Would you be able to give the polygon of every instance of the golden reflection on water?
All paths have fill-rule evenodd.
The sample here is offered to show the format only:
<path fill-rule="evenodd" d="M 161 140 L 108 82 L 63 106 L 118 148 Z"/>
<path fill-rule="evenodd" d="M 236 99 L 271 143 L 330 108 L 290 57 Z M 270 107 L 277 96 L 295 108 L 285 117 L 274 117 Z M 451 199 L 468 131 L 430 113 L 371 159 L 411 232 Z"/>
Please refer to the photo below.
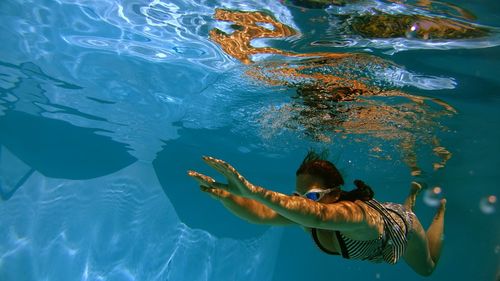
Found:
<path fill-rule="evenodd" d="M 270 107 L 260 118 L 264 136 L 270 136 L 274 133 L 285 128 L 303 132 L 308 136 L 319 141 L 331 142 L 333 137 L 347 138 L 351 136 L 357 141 L 362 135 L 385 141 L 396 141 L 399 145 L 404 162 L 410 167 L 412 175 L 416 176 L 421 174 L 416 155 L 417 145 L 425 143 L 431 145 L 434 153 L 439 159 L 433 166 L 435 170 L 443 168 L 451 157 L 451 153 L 439 143 L 439 139 L 433 135 L 436 130 L 446 130 L 437 120 L 444 116 L 450 116 L 456 113 L 453 107 L 438 99 L 413 95 L 392 89 L 370 76 L 368 72 L 381 72 L 390 67 L 395 67 L 392 63 L 374 56 L 359 54 L 316 53 L 300 54 L 267 47 L 258 48 L 251 46 L 251 40 L 258 38 L 285 37 L 297 34 L 292 28 L 279 22 L 269 14 L 262 12 L 247 12 L 216 9 L 215 19 L 233 22 L 235 31 L 231 34 L 227 34 L 217 29 L 210 31 L 210 38 L 219 44 L 226 53 L 246 64 L 250 64 L 246 73 L 257 81 L 270 85 L 290 87 L 298 91 L 292 102 L 278 108 Z M 252 64 L 251 54 L 274 54 L 291 57 L 302 57 L 296 59 L 256 63 Z M 376 157 L 383 151 L 375 144 L 371 151 Z M 272 29 L 265 27 L 263 23 L 272 25 Z"/>
<path fill-rule="evenodd" d="M 260 38 L 283 38 L 292 36 L 298 34 L 294 29 L 278 21 L 271 15 L 265 12 L 255 11 L 238 11 L 222 9 L 216 9 L 214 18 L 221 21 L 233 22 L 232 27 L 234 31 L 230 35 L 217 28 L 210 30 L 209 35 L 210 39 L 220 45 L 224 52 L 239 60 L 244 64 L 248 64 L 252 63 L 251 56 L 257 54 L 271 54 L 295 57 L 310 57 L 314 56 L 329 57 L 340 57 L 349 56 L 349 54 L 321 53 L 305 54 L 300 54 L 292 52 L 283 51 L 275 48 L 265 47 L 255 47 L 250 44 L 252 40 Z M 272 26 L 272 29 L 268 28 L 265 24 Z"/>
<path fill-rule="evenodd" d="M 286 55 L 290 55 L 291 53 L 272 48 L 258 48 L 251 46 L 251 40 L 259 38 L 282 38 L 291 36 L 296 34 L 296 31 L 290 27 L 279 22 L 271 15 L 264 12 L 249 12 L 235 11 L 220 9 L 216 9 L 214 16 L 216 20 L 233 22 L 232 28 L 235 29 L 233 33 L 228 34 L 218 29 L 212 29 L 209 34 L 211 40 L 219 44 L 224 51 L 228 54 L 246 64 L 252 63 L 250 56 L 261 53 L 268 53 Z M 272 26 L 271 30 L 262 24 L 268 24 Z"/>

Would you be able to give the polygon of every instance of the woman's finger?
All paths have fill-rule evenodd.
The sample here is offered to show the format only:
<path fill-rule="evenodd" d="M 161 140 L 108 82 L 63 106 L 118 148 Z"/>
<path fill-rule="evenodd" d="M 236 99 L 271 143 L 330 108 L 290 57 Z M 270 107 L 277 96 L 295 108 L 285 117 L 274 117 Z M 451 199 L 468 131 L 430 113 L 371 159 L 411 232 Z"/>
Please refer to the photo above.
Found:
<path fill-rule="evenodd" d="M 189 170 L 191 171 L 188 171 L 188 175 L 197 181 L 200 185 L 211 186 L 215 181 L 214 179 L 210 177 L 194 171 Z"/>
<path fill-rule="evenodd" d="M 211 197 L 224 198 L 226 197 L 230 194 L 226 191 L 221 189 L 213 188 L 205 186 L 200 186 L 200 190 L 204 192 L 208 193 L 213 196 Z"/>
<path fill-rule="evenodd" d="M 220 162 L 221 160 L 216 159 L 212 157 L 203 156 L 205 157 L 201 158 L 211 167 L 213 168 L 220 173 L 227 177 L 231 175 L 230 174 L 228 170 L 220 164 Z"/>
<path fill-rule="evenodd" d="M 228 189 L 228 185 L 226 184 L 221 183 L 217 182 L 212 178 L 203 174 L 193 171 L 188 171 L 188 175 L 195 179 L 200 185 L 200 186 L 204 186 L 208 188 L 222 189 L 223 190 L 229 191 Z"/>
<path fill-rule="evenodd" d="M 226 178 L 231 179 L 237 179 L 242 178 L 242 177 L 236 169 L 226 162 L 222 160 L 211 157 L 204 156 L 203 159 L 207 164 L 225 176 Z"/>

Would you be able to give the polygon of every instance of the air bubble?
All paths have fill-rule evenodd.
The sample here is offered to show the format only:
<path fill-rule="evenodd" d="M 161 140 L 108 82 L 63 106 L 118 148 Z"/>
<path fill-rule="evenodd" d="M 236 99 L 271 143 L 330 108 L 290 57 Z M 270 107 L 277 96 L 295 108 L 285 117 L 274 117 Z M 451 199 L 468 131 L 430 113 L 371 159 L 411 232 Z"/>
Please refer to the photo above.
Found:
<path fill-rule="evenodd" d="M 434 188 L 426 190 L 424 194 L 424 202 L 429 206 L 436 207 L 440 205 L 440 202 L 442 190 L 439 186 L 434 187 Z"/>
<path fill-rule="evenodd" d="M 479 207 L 481 211 L 485 214 L 491 214 L 495 213 L 496 209 L 497 198 L 495 195 L 491 195 L 480 199 Z"/>

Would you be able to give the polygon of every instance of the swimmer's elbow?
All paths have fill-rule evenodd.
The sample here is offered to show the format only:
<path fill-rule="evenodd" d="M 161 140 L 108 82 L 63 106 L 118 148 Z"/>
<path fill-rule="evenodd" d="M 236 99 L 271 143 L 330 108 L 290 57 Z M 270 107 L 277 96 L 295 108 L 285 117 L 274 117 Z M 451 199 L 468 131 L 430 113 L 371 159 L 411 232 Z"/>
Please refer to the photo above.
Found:
<path fill-rule="evenodd" d="M 431 276 L 434 271 L 433 267 L 432 269 L 428 269 L 419 271 L 416 271 L 418 274 L 424 277 L 428 277 Z"/>

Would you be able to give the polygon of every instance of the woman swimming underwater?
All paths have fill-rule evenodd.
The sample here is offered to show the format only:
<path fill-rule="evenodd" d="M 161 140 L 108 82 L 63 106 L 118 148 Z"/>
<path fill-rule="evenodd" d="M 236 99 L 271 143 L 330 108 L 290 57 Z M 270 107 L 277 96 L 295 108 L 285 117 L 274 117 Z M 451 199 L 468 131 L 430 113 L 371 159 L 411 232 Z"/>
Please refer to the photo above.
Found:
<path fill-rule="evenodd" d="M 358 180 L 354 182 L 357 188 L 348 192 L 340 190 L 344 182 L 340 173 L 334 165 L 315 152 L 309 151 L 296 173 L 296 188 L 292 196 L 269 190 L 252 184 L 230 165 L 224 161 L 209 157 L 203 157 L 204 161 L 227 179 L 227 184 L 217 182 L 212 178 L 194 171 L 188 172 L 200 185 L 202 191 L 208 192 L 213 198 L 218 198 L 225 207 L 239 217 L 253 223 L 273 225 L 298 225 L 307 229 L 320 249 L 328 254 L 337 255 L 350 259 L 357 259 L 394 264 L 402 257 L 411 268 L 419 274 L 427 276 L 433 272 L 440 256 L 444 227 L 445 199 L 441 199 L 441 205 L 426 233 L 413 211 L 417 194 L 422 187 L 413 181 L 408 197 L 403 205 L 392 203 L 380 203 L 373 198 L 373 190 L 363 182 Z"/>

